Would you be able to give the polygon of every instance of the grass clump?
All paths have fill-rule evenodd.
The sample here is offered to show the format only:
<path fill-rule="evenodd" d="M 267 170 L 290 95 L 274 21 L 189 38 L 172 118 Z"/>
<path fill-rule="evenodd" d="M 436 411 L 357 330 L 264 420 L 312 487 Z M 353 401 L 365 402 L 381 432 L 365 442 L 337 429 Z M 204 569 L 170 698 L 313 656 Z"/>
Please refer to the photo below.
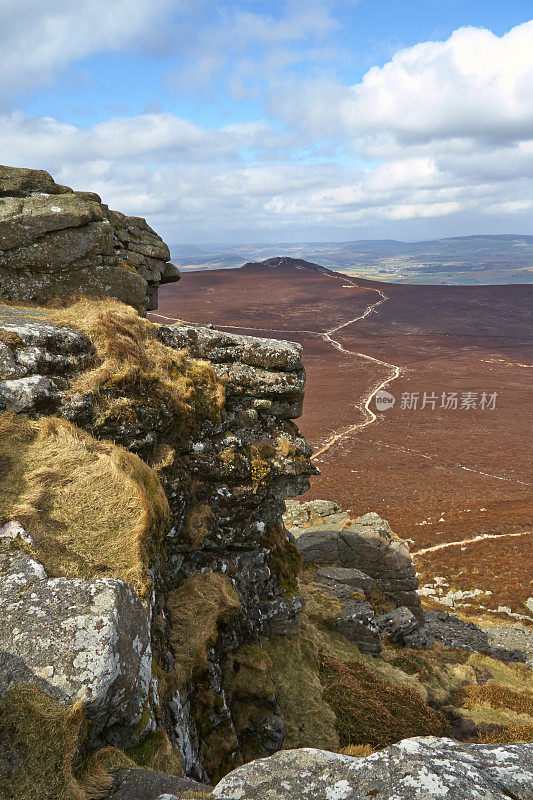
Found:
<path fill-rule="evenodd" d="M 324 689 L 323 696 L 336 715 L 336 724 L 342 747 L 369 744 L 377 748 L 381 748 L 405 738 L 425 735 L 444 736 L 448 728 L 443 716 L 426 705 L 418 694 L 412 690 L 394 685 L 378 677 L 359 661 L 345 662 L 323 652 L 319 659 L 319 672 Z"/>
<path fill-rule="evenodd" d="M 8 689 L 0 705 L 0 740 L 8 766 L 0 778 L 0 799 L 5 800 L 85 800 L 97 796 L 111 785 L 111 779 L 103 770 L 97 769 L 91 773 L 79 774 L 78 746 L 85 733 L 85 720 L 81 702 L 69 707 L 62 706 L 33 687 L 19 685 Z"/>
<path fill-rule="evenodd" d="M 0 415 L 0 520 L 18 519 L 34 537 L 35 555 L 42 563 L 50 576 L 81 577 L 87 579 L 104 576 L 122 579 L 142 595 L 149 585 L 149 567 L 162 544 L 169 522 L 169 507 L 156 473 L 138 457 L 109 442 L 96 440 L 67 421 L 45 416 L 34 422 L 7 412 Z"/>
<path fill-rule="evenodd" d="M 203 543 L 209 532 L 209 528 L 214 516 L 213 512 L 209 505 L 201 503 L 194 506 L 187 515 L 180 536 L 180 540 L 188 547 L 192 550 L 198 549 Z"/>
<path fill-rule="evenodd" d="M 238 697 L 242 699 L 252 698 L 262 700 L 274 700 L 276 693 L 276 687 L 272 680 L 272 662 L 267 652 L 259 646 L 245 645 L 239 648 L 229 656 L 228 663 L 225 671 L 226 675 L 225 690 L 229 697 Z"/>
<path fill-rule="evenodd" d="M 504 708 L 509 709 L 517 713 L 529 714 L 533 718 L 533 692 L 525 690 L 521 692 L 512 688 L 495 684 L 488 683 L 481 685 L 472 685 L 466 686 L 461 690 L 459 704 L 464 708 L 471 709 L 476 705 L 485 703 L 495 708 Z"/>
<path fill-rule="evenodd" d="M 165 731 L 161 730 L 157 730 L 151 732 L 139 743 L 127 751 L 127 755 L 134 761 L 137 766 L 162 772 L 180 777 L 183 777 L 183 769 L 180 754 L 176 747 L 172 746 Z"/>
<path fill-rule="evenodd" d="M 354 745 L 346 747 L 341 750 L 341 754 L 353 757 L 362 758 L 372 754 L 374 750 L 371 745 L 366 744 L 364 745 Z"/>
<path fill-rule="evenodd" d="M 177 435 L 185 436 L 196 426 L 207 419 L 218 420 L 225 400 L 224 388 L 208 362 L 189 358 L 186 350 L 176 350 L 160 343 L 156 337 L 157 326 L 142 317 L 131 307 L 110 299 L 96 301 L 81 297 L 65 307 L 49 310 L 48 318 L 54 323 L 77 328 L 89 338 L 95 348 L 96 364 L 73 379 L 70 389 L 72 393 L 91 394 L 97 398 L 100 424 L 126 413 L 128 405 L 131 414 L 135 415 L 135 399 L 142 404 L 162 403 L 173 414 Z"/>
<path fill-rule="evenodd" d="M 263 640 L 263 647 L 269 655 L 273 666 L 273 675 L 279 701 L 286 727 L 286 737 L 283 744 L 284 749 L 292 749 L 302 747 L 311 747 L 336 751 L 340 748 L 340 741 L 336 726 L 336 717 L 334 712 L 324 699 L 318 666 L 318 650 L 311 637 L 309 623 L 302 621 L 302 634 L 297 636 L 284 636 L 270 637 Z"/>
<path fill-rule="evenodd" d="M 126 753 L 115 747 L 109 746 L 93 752 L 83 753 L 83 747 L 88 731 L 88 724 L 81 702 L 65 707 L 33 686 L 19 685 L 9 688 L 0 704 L 0 748 L 4 768 L 0 776 L 0 800 L 95 800 L 107 796 L 113 785 L 113 773 L 122 769 L 133 769 L 141 767 L 179 776 L 183 775 L 179 753 L 171 745 L 164 730 L 151 732 L 145 739 Z"/>
<path fill-rule="evenodd" d="M 85 794 L 76 781 L 73 770 L 73 763 L 76 755 L 81 728 L 84 721 L 81 703 L 69 708 L 63 708 L 50 698 L 31 687 L 17 686 L 8 690 L 0 707 L 0 729 L 2 744 L 9 748 L 13 770 L 3 775 L 0 784 L 0 795 L 1 799 L 32 800 L 84 800 Z"/>
<path fill-rule="evenodd" d="M 178 687 L 183 687 L 189 678 L 202 672 L 207 663 L 207 650 L 216 642 L 219 623 L 227 621 L 241 610 L 241 605 L 237 594 L 226 576 L 213 572 L 190 575 L 180 587 L 169 594 L 167 601 L 167 606 L 172 625 L 171 642 L 175 658 L 175 669 Z"/>
<path fill-rule="evenodd" d="M 260 544 L 271 551 L 270 560 L 270 567 L 278 582 L 282 595 L 286 597 L 294 595 L 298 590 L 298 578 L 302 565 L 302 558 L 296 546 L 287 537 L 287 533 L 282 525 L 269 525 Z"/>

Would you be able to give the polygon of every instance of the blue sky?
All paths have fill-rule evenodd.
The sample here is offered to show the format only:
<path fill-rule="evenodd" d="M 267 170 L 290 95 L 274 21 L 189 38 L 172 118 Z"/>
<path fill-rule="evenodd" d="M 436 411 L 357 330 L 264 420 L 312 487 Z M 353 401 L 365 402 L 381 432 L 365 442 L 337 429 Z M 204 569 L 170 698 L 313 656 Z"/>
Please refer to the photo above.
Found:
<path fill-rule="evenodd" d="M 81 5 L 68 0 L 0 0 L 0 72 L 4 77 L 0 99 L 0 162 L 47 169 L 60 181 L 99 192 L 112 207 L 146 217 L 170 242 L 337 240 L 375 237 L 412 239 L 486 232 L 531 232 L 533 157 L 533 22 L 530 2 L 491 3 L 466 0 L 300 0 L 213 2 L 206 0 L 87 0 Z"/>

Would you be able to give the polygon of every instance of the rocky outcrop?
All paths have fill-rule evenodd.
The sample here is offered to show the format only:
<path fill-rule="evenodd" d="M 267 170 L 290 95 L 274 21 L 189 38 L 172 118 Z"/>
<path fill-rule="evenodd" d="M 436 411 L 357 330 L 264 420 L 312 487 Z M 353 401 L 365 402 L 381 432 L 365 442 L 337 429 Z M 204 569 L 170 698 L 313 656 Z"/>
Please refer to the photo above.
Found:
<path fill-rule="evenodd" d="M 80 294 L 96 296 L 107 295 L 146 310 L 157 308 L 157 290 L 160 283 L 178 280 L 180 272 L 169 262 L 170 254 L 167 246 L 142 218 L 127 216 L 109 209 L 96 194 L 72 189 L 55 183 L 50 175 L 43 171 L 0 166 L 0 297 L 7 301 L 42 302 L 57 296 Z"/>
<path fill-rule="evenodd" d="M 469 798 L 482 800 L 530 800 L 533 796 L 533 745 L 464 745 L 449 739 L 426 737 L 405 740 L 382 751 L 363 758 L 356 758 L 320 750 L 304 749 L 280 752 L 267 759 L 252 762 L 227 775 L 214 789 L 213 797 L 228 800 L 262 800 L 267 797 L 282 800 L 358 800 L 369 797 L 379 800 L 463 800 Z"/>
<path fill-rule="evenodd" d="M 346 609 L 333 624 L 364 652 L 380 653 L 382 637 L 416 648 L 424 649 L 431 645 L 431 639 L 424 628 L 424 619 L 420 599 L 417 593 L 418 582 L 407 544 L 393 533 L 388 523 L 372 512 L 354 519 L 332 501 L 318 500 L 305 503 L 289 500 L 284 518 L 285 523 L 293 536 L 304 563 L 320 565 L 314 577 L 315 583 L 328 587 L 327 592 L 344 603 Z"/>
<path fill-rule="evenodd" d="M 225 334 L 196 326 L 157 327 L 142 321 L 156 358 L 164 358 L 178 385 L 183 385 L 183 402 L 196 395 L 194 420 L 178 402 L 175 412 L 170 407 L 172 385 L 163 396 L 153 376 L 148 379 L 149 394 L 137 379 L 111 380 L 72 392 L 81 376 L 97 368 L 102 355 L 89 333 L 55 322 L 52 312 L 37 308 L 25 311 L 4 305 L 0 311 L 0 409 L 39 420 L 44 414 L 61 417 L 98 439 L 111 440 L 156 466 L 171 512 L 164 541 L 150 557 L 152 594 L 140 599 L 124 581 L 107 578 L 92 580 L 48 576 L 23 528 L 7 546 L 4 562 L 2 646 L 6 671 L 4 690 L 21 682 L 33 684 L 62 703 L 82 699 L 92 726 L 86 744 L 129 747 L 155 729 L 164 731 L 181 757 L 185 773 L 202 780 L 219 776 L 237 763 L 274 752 L 282 746 L 285 729 L 270 676 L 270 660 L 260 646 L 261 636 L 297 634 L 302 603 L 296 579 L 300 558 L 282 523 L 285 499 L 306 490 L 312 468 L 309 448 L 290 418 L 301 413 L 305 378 L 299 344 Z M 205 377 L 207 371 L 224 383 L 224 410 L 216 409 L 195 373 Z M 116 308 L 104 307 L 106 319 L 116 318 L 121 337 L 131 335 Z"/>

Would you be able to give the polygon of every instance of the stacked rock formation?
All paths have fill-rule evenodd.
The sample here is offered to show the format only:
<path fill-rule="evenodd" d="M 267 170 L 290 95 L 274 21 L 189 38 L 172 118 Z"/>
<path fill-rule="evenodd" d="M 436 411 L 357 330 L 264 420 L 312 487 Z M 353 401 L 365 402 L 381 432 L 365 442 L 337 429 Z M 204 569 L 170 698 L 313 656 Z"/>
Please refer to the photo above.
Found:
<path fill-rule="evenodd" d="M 421 602 L 417 593 L 418 581 L 407 544 L 394 534 L 387 522 L 373 512 L 354 519 L 333 501 L 317 500 L 304 503 L 289 499 L 284 520 L 293 537 L 304 562 L 317 565 L 314 581 L 328 587 L 328 593 L 345 603 L 345 610 L 340 618 L 336 620 L 335 627 L 352 641 L 364 652 L 380 653 L 382 636 L 411 647 L 424 649 L 431 645 L 431 639 L 425 629 Z"/>
<path fill-rule="evenodd" d="M 7 301 L 42 302 L 58 296 L 77 294 L 113 297 L 146 310 L 157 308 L 157 292 L 159 284 L 179 280 L 179 271 L 171 262 L 168 247 L 142 218 L 128 216 L 111 210 L 92 192 L 76 191 L 56 183 L 46 171 L 0 166 L 0 297 Z"/>

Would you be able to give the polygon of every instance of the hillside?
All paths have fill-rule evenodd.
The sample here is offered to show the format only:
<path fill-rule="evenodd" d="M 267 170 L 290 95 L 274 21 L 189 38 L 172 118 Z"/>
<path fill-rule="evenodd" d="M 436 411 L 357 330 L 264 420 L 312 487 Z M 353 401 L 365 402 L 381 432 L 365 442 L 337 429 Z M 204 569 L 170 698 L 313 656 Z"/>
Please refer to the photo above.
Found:
<path fill-rule="evenodd" d="M 485 605 L 495 612 L 500 605 L 528 618 L 531 613 L 524 604 L 531 595 L 531 538 L 521 532 L 531 531 L 532 520 L 528 409 L 530 400 L 532 288 L 523 286 L 479 287 L 406 286 L 356 279 L 285 257 L 248 265 L 236 270 L 183 274 L 179 294 L 171 287 L 162 287 L 158 320 L 180 316 L 233 330 L 292 339 L 303 345 L 307 374 L 306 400 L 300 427 L 315 450 L 314 460 L 323 474 L 312 479 L 311 497 L 332 499 L 359 514 L 371 508 L 390 521 L 397 533 L 411 541 L 413 552 L 445 544 L 452 546 L 420 555 L 417 564 L 431 586 L 434 575 L 443 576 L 455 591 L 478 589 L 491 592 Z M 386 388 L 398 398 L 394 408 L 380 414 L 372 401 L 367 412 L 363 407 L 369 392 L 399 368 L 399 374 Z M 467 392 L 497 394 L 495 410 L 461 408 L 461 395 Z M 402 394 L 418 395 L 418 409 L 401 408 Z M 442 392 L 458 397 L 458 408 L 441 408 Z M 422 409 L 424 392 L 437 398 Z M 465 611 L 476 611 L 475 602 L 464 600 Z M 462 543 L 487 534 L 498 538 Z M 367 426 L 371 411 L 379 417 Z"/>
<path fill-rule="evenodd" d="M 172 324 L 155 310 L 161 285 L 180 276 L 168 262 L 168 248 L 144 220 L 111 211 L 97 195 L 60 186 L 43 171 L 0 167 L 0 627 L 0 800 L 238 800 L 242 797 L 329 800 L 341 790 L 345 800 L 359 800 L 362 791 L 387 799 L 413 800 L 412 785 L 445 787 L 450 800 L 483 793 L 495 800 L 530 800 L 533 706 L 530 684 L 533 641 L 526 627 L 494 626 L 492 631 L 444 613 L 425 611 L 409 546 L 371 506 L 358 515 L 326 499 L 298 503 L 326 450 L 333 454 L 338 435 L 314 454 L 294 421 L 302 416 L 306 379 L 302 345 L 282 337 L 252 336 L 185 321 Z M 283 305 L 290 277 L 305 275 L 316 289 L 332 282 L 340 295 L 354 291 L 359 313 L 349 323 L 369 318 L 376 288 L 351 286 L 321 266 L 278 259 L 266 265 L 247 264 L 238 303 L 248 302 L 256 325 L 262 302 L 253 301 L 253 286 L 274 299 L 270 277 L 279 278 L 278 297 Z M 321 340 L 346 358 L 353 357 L 336 338 L 343 325 L 329 325 Z M 291 299 L 296 319 L 310 323 L 306 296 Z M 334 311 L 326 291 L 316 324 Z M 362 407 L 363 422 L 373 422 L 373 413 Z"/>

